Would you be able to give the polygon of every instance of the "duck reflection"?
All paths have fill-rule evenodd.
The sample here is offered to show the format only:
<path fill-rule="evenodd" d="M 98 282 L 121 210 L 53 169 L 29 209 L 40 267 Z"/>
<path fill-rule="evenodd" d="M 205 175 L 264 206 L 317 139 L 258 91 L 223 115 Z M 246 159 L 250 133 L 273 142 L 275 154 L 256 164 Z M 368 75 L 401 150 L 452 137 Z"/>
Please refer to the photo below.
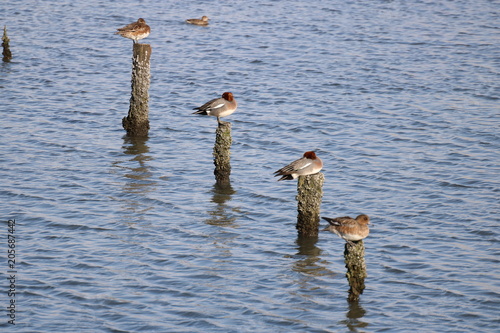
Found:
<path fill-rule="evenodd" d="M 236 192 L 232 187 L 230 183 L 223 184 L 215 183 L 212 189 L 212 202 L 216 204 L 208 213 L 209 218 L 205 220 L 206 224 L 221 226 L 232 226 L 237 217 L 231 213 L 235 212 L 235 208 L 229 208 L 226 202 L 230 201 L 232 197 Z"/>

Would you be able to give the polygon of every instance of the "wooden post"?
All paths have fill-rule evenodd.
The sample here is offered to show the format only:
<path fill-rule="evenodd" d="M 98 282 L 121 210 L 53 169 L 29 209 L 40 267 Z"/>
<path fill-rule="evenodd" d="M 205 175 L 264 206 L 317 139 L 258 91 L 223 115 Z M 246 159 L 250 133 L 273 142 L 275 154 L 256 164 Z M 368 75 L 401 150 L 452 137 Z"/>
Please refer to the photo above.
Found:
<path fill-rule="evenodd" d="M 3 51 L 2 53 L 4 62 L 10 62 L 10 61 L 12 58 L 12 53 L 11 53 L 9 44 L 10 40 L 7 35 L 7 30 L 5 25 L 2 39 L 2 45 Z"/>
<path fill-rule="evenodd" d="M 364 280 L 367 276 L 366 266 L 364 257 L 365 253 L 365 249 L 364 244 L 362 239 L 360 241 L 350 244 L 346 242 L 344 254 L 347 271 L 346 275 L 348 282 L 350 286 L 348 300 L 351 301 L 358 301 L 360 296 L 363 292 L 365 288 Z"/>
<path fill-rule="evenodd" d="M 132 90 L 130 101 L 130 104 L 128 116 L 123 118 L 122 124 L 128 135 L 133 136 L 147 136 L 150 127 L 148 118 L 149 110 L 148 102 L 149 98 L 150 76 L 150 60 L 152 49 L 149 44 L 144 44 L 134 43 L 133 46 L 132 82 L 131 86 Z"/>
<path fill-rule="evenodd" d="M 298 193 L 296 198 L 298 202 L 298 214 L 296 228 L 298 231 L 299 236 L 318 236 L 320 216 L 320 208 L 323 191 L 322 188 L 324 181 L 324 177 L 323 173 L 316 173 L 316 174 L 304 176 L 299 176 L 297 186 Z"/>
<path fill-rule="evenodd" d="M 230 184 L 230 174 L 231 170 L 230 159 L 230 148 L 232 143 L 231 132 L 231 123 L 227 122 L 221 122 L 216 130 L 216 138 L 214 147 L 213 152 L 215 169 L 214 172 L 217 184 L 222 186 Z"/>

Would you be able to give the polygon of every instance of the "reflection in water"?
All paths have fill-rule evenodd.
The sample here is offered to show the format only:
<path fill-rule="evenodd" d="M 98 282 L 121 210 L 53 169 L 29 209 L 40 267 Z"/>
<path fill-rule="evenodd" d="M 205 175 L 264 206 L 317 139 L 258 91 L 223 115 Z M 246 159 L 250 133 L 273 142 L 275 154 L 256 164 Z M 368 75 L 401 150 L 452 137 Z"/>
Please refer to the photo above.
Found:
<path fill-rule="evenodd" d="M 361 320 L 364 316 L 366 312 L 362 306 L 360 305 L 358 301 L 349 301 L 348 303 L 349 309 L 346 314 L 346 319 L 339 322 L 339 323 L 344 325 L 350 330 L 348 331 L 357 332 L 361 328 L 366 328 L 369 324 Z"/>
<path fill-rule="evenodd" d="M 231 200 L 232 195 L 236 193 L 236 192 L 232 187 L 230 183 L 223 185 L 217 183 L 213 185 L 212 194 L 212 202 L 216 204 L 214 208 L 207 213 L 209 217 L 205 222 L 210 225 L 227 226 L 231 226 L 238 216 L 232 215 L 231 212 L 236 210 L 233 208 L 229 210 L 226 202 Z"/>
<path fill-rule="evenodd" d="M 326 268 L 328 263 L 320 258 L 322 250 L 316 246 L 318 240 L 318 236 L 308 237 L 298 236 L 296 243 L 298 245 L 297 250 L 298 250 L 297 255 L 298 260 L 296 260 L 293 266 L 292 270 L 301 273 L 305 280 L 300 282 L 307 282 L 307 276 L 314 277 L 329 275 L 333 276 L 336 274 Z"/>
<path fill-rule="evenodd" d="M 299 259 L 294 263 L 293 270 L 300 273 L 301 279 L 298 283 L 305 289 L 307 283 L 315 277 L 322 276 L 334 276 L 337 274 L 327 269 L 328 262 L 320 259 L 320 257 L 322 250 L 316 246 L 318 240 L 318 236 L 310 237 L 304 237 L 298 236 L 296 242 L 298 246 L 297 256 Z M 356 332 L 358 329 L 367 327 L 369 323 L 361 321 L 366 312 L 356 299 L 356 301 L 351 301 L 348 297 L 348 310 L 346 314 L 346 319 L 339 322 L 346 326 L 351 331 Z"/>
<path fill-rule="evenodd" d="M 237 208 L 230 208 L 226 203 L 231 200 L 232 196 L 236 191 L 231 187 L 230 183 L 223 185 L 216 183 L 212 190 L 212 202 L 215 204 L 213 208 L 207 212 L 207 216 L 209 216 L 205 221 L 206 224 L 217 227 L 218 228 L 213 228 L 211 233 L 207 235 L 213 242 L 214 247 L 212 255 L 220 257 L 218 259 L 213 261 L 214 265 L 209 271 L 211 275 L 218 275 L 222 267 L 231 262 L 227 259 L 232 256 L 233 241 L 239 234 L 225 228 L 228 227 L 235 227 L 234 222 L 237 218 L 237 214 L 232 214 L 233 212 L 237 212 Z"/>
<path fill-rule="evenodd" d="M 144 200 L 140 200 L 148 193 L 154 190 L 156 182 L 150 180 L 152 175 L 148 161 L 153 160 L 149 153 L 149 147 L 147 144 L 148 137 L 134 137 L 124 136 L 124 143 L 122 147 L 125 155 L 131 156 L 131 158 L 124 161 L 118 161 L 113 163 L 114 167 L 122 168 L 125 172 L 123 175 L 125 179 L 123 190 L 125 206 L 124 211 L 134 213 L 133 220 L 141 219 L 143 214 L 154 207 L 146 205 Z M 124 220 L 131 220 L 126 215 Z M 140 194 L 140 199 L 135 196 Z"/>
<path fill-rule="evenodd" d="M 349 309 L 346 315 L 347 319 L 341 322 L 348 327 L 350 331 L 357 331 L 357 329 L 367 327 L 368 323 L 359 320 L 365 315 L 365 311 L 359 303 L 359 298 L 365 288 L 364 282 L 367 275 L 366 270 L 366 266 L 364 257 L 365 253 L 364 242 L 362 240 L 352 245 L 346 242 L 345 247 L 344 255 L 347 272 L 346 275 L 350 288 L 348 292 L 347 303 L 348 301 Z"/>
<path fill-rule="evenodd" d="M 149 155 L 149 147 L 146 143 L 148 139 L 147 137 L 131 137 L 125 136 L 124 141 L 124 154 L 134 156 L 129 161 L 135 162 L 139 163 L 137 167 L 126 167 L 130 172 L 125 174 L 127 181 L 124 188 L 127 193 L 137 193 L 144 194 L 153 190 L 152 185 L 156 183 L 149 180 L 152 175 L 149 167 L 146 162 L 153 158 Z"/>

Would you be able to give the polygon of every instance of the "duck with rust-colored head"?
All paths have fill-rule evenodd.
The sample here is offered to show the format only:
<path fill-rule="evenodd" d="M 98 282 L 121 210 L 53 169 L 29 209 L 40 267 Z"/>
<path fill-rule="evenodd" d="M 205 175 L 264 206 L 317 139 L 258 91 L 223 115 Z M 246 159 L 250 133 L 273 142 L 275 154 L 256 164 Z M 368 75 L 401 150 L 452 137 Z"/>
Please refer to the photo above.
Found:
<path fill-rule="evenodd" d="M 218 124 L 221 124 L 220 118 L 228 116 L 232 114 L 236 110 L 238 105 L 236 100 L 231 92 L 224 92 L 220 98 L 215 98 L 198 107 L 192 109 L 197 110 L 192 114 L 197 114 L 213 116 L 217 117 Z"/>
<path fill-rule="evenodd" d="M 321 231 L 329 231 L 336 234 L 340 237 L 345 240 L 352 245 L 354 241 L 358 241 L 366 238 L 369 234 L 369 224 L 370 218 L 365 214 L 361 214 L 354 219 L 348 216 L 344 217 L 330 218 L 322 217 L 324 220 L 328 221 L 330 225 Z"/>
<path fill-rule="evenodd" d="M 187 19 L 186 22 L 190 24 L 202 26 L 207 26 L 209 23 L 209 18 L 206 16 L 202 16 L 202 18 L 200 19 Z"/>
<path fill-rule="evenodd" d="M 136 43 L 140 40 L 149 36 L 151 30 L 149 26 L 148 26 L 143 18 L 139 18 L 137 21 L 127 25 L 121 28 L 118 28 L 116 33 L 123 37 L 131 39 Z"/>
<path fill-rule="evenodd" d="M 274 172 L 275 176 L 283 176 L 277 181 L 286 180 L 290 180 L 295 179 L 300 176 L 304 176 L 314 174 L 319 172 L 323 168 L 323 163 L 321 159 L 317 157 L 314 151 L 309 151 L 304 153 L 303 157 L 278 170 Z"/>

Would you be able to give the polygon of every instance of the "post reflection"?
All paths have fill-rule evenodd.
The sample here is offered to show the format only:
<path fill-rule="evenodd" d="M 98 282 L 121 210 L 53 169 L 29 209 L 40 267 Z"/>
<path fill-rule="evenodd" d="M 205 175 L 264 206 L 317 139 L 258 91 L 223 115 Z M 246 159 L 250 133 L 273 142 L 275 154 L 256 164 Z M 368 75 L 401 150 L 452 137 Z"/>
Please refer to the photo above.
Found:
<path fill-rule="evenodd" d="M 317 236 L 306 237 L 304 236 L 298 236 L 296 241 L 297 247 L 297 255 L 299 259 L 294 262 L 292 269 L 297 272 L 303 273 L 306 276 L 311 276 L 315 277 L 329 275 L 336 275 L 332 271 L 327 268 L 328 263 L 324 260 L 320 258 L 322 250 L 316 246 L 318 240 Z"/>
<path fill-rule="evenodd" d="M 150 192 L 152 189 L 152 185 L 156 183 L 148 180 L 152 177 L 150 166 L 146 163 L 153 159 L 149 154 L 149 147 L 147 144 L 147 137 L 130 137 L 126 136 L 124 140 L 123 150 L 125 155 L 132 155 L 128 162 L 133 162 L 137 166 L 124 167 L 129 170 L 124 176 L 127 180 L 125 187 L 125 191 L 129 193 L 140 193 L 144 194 Z"/>
<path fill-rule="evenodd" d="M 361 305 L 358 301 L 348 301 L 348 310 L 346 314 L 346 319 L 339 322 L 344 325 L 352 332 L 357 332 L 361 329 L 368 327 L 370 325 L 366 322 L 361 320 L 365 315 L 366 311 Z"/>
<path fill-rule="evenodd" d="M 232 226 L 237 217 L 236 214 L 231 214 L 236 210 L 233 208 L 229 208 L 226 203 L 232 199 L 232 195 L 236 193 L 236 192 L 232 187 L 230 183 L 225 184 L 215 183 L 212 189 L 212 201 L 215 205 L 208 213 L 209 219 L 208 217 L 205 221 L 207 224 L 220 226 Z"/>
<path fill-rule="evenodd" d="M 352 244 L 346 243 L 345 246 L 344 255 L 346 271 L 346 277 L 350 287 L 348 292 L 347 301 L 349 308 L 346 314 L 346 318 L 343 322 L 349 330 L 357 332 L 361 328 L 366 328 L 368 323 L 361 321 L 366 312 L 359 303 L 359 299 L 365 288 L 365 279 L 367 275 L 365 259 L 364 260 L 365 250 L 363 242 L 362 240 Z"/>
<path fill-rule="evenodd" d="M 120 172 L 124 179 L 122 190 L 124 195 L 125 211 L 134 213 L 134 220 L 137 220 L 137 213 L 142 214 L 153 207 L 145 204 L 144 200 L 141 200 L 146 194 L 154 190 L 156 182 L 151 180 L 152 174 L 148 161 L 153 160 L 149 153 L 149 147 L 147 144 L 148 137 L 134 137 L 124 136 L 124 142 L 122 148 L 125 158 L 114 162 L 113 166 L 119 168 Z M 128 221 L 130 217 L 125 217 Z"/>

